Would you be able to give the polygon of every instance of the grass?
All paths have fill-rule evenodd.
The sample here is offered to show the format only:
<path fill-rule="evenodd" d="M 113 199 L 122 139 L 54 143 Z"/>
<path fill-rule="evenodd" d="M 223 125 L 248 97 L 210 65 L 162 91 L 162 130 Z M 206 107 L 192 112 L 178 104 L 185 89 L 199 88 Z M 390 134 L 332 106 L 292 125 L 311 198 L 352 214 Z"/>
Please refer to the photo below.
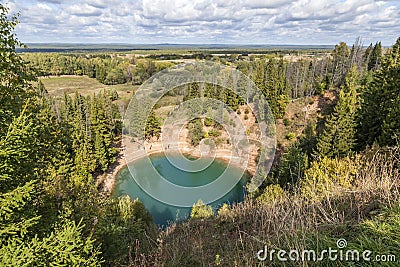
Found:
<path fill-rule="evenodd" d="M 102 90 L 116 90 L 119 96 L 119 104 L 124 110 L 128 105 L 133 93 L 140 87 L 137 85 L 128 84 L 109 85 L 105 85 L 93 78 L 90 78 L 86 76 L 64 75 L 60 76 L 40 77 L 39 79 L 44 85 L 49 94 L 53 96 L 62 96 L 66 93 L 71 95 L 77 92 L 83 95 L 89 95 L 96 94 Z"/>
<path fill-rule="evenodd" d="M 314 250 L 318 253 L 327 248 L 337 249 L 336 241 L 341 238 L 345 238 L 349 249 L 371 250 L 374 254 L 395 254 L 400 258 L 400 173 L 398 168 L 400 161 L 398 148 L 387 153 L 386 151 L 371 152 L 360 155 L 360 159 L 355 161 L 359 168 L 354 180 L 350 188 L 338 188 L 327 193 L 323 200 L 313 201 L 297 193 L 284 192 L 280 200 L 260 201 L 250 199 L 234 205 L 215 216 L 204 219 L 192 219 L 180 224 L 174 224 L 159 234 L 153 254 L 137 256 L 136 263 L 141 266 L 399 266 L 397 262 L 378 263 L 361 261 L 357 262 L 333 261 L 314 262 L 308 261 L 287 261 L 284 265 L 276 259 L 272 262 L 260 262 L 255 254 L 266 246 L 270 249 L 281 250 Z"/>
<path fill-rule="evenodd" d="M 131 93 L 137 90 L 139 86 L 135 85 L 128 84 L 110 85 L 105 85 L 97 81 L 96 79 L 85 76 L 63 75 L 64 76 L 59 76 L 41 77 L 40 79 L 51 96 L 61 96 L 65 93 L 70 94 L 74 94 L 76 91 L 83 95 L 97 93 L 101 90 L 108 89 L 112 89 L 116 90 L 122 99 L 129 98 L 131 95 Z"/>

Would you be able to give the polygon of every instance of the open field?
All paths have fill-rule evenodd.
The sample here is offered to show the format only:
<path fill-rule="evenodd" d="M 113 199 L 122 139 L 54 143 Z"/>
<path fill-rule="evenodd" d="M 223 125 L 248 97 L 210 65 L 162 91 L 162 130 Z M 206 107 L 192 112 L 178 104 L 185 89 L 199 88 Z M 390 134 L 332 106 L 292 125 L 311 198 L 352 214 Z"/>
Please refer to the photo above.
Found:
<path fill-rule="evenodd" d="M 96 93 L 102 90 L 106 89 L 111 90 L 113 89 L 117 91 L 120 97 L 123 101 L 129 100 L 131 95 L 139 86 L 130 84 L 109 85 L 105 85 L 97 81 L 96 79 L 85 76 L 64 75 L 62 76 L 58 76 L 40 77 L 39 79 L 44 85 L 50 95 L 55 96 L 62 96 L 64 93 L 71 94 L 75 93 L 77 91 L 81 94 L 86 95 Z"/>

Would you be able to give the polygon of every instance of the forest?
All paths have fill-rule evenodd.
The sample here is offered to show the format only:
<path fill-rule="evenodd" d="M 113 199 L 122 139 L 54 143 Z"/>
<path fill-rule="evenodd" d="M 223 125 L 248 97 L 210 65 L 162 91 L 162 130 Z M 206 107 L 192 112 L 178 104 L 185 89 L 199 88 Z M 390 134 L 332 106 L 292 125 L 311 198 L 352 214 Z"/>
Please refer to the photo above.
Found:
<path fill-rule="evenodd" d="M 11 15 L 5 6 L 0 7 L 0 266 L 257 266 L 261 264 L 255 254 L 267 244 L 276 249 L 313 249 L 317 251 L 336 244 L 337 238 L 346 238 L 350 249 L 365 249 L 400 256 L 400 152 L 399 148 L 400 126 L 400 38 L 390 47 L 386 48 L 378 41 L 365 47 L 358 38 L 352 46 L 339 42 L 332 51 L 300 52 L 286 59 L 283 52 L 247 55 L 206 56 L 211 60 L 235 67 L 251 78 L 267 99 L 276 120 L 278 139 L 277 155 L 270 173 L 257 191 L 247 195 L 243 203 L 225 204 L 217 211 L 200 201 L 193 206 L 190 219 L 183 222 L 174 222 L 164 229 L 154 224 L 150 213 L 139 200 L 127 197 L 111 198 L 103 193 L 98 179 L 117 159 L 121 147 L 122 119 L 120 97 L 116 91 L 105 90 L 89 95 L 77 93 L 52 96 L 41 81 L 43 77 L 64 75 L 87 76 L 104 84 L 141 84 L 154 74 L 178 63 L 167 60 L 157 60 L 153 57 L 140 57 L 127 53 L 17 53 L 16 49 L 23 46 L 15 34 L 19 16 Z M 206 92 L 205 96 L 219 98 L 235 110 L 244 102 L 229 92 Z M 146 138 L 160 134 L 160 118 L 153 112 L 146 124 Z M 202 127 L 213 122 L 193 121 L 191 127 L 193 145 L 197 145 L 203 137 Z M 199 97 L 198 85 L 192 84 L 185 99 Z M 339 266 L 337 262 L 310 263 L 306 266 Z M 376 266 L 376 262 L 355 262 L 353 266 Z M 303 114 L 304 108 L 318 106 L 318 111 Z M 287 262 L 287 266 L 300 266 L 298 262 Z M 387 262 L 385 266 L 397 266 L 394 262 Z"/>

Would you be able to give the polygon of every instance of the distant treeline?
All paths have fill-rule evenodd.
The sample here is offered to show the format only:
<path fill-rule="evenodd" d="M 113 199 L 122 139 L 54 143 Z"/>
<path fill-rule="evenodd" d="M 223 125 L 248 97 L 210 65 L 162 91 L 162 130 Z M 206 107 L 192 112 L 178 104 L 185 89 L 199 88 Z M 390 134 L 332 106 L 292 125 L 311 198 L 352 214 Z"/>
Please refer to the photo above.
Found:
<path fill-rule="evenodd" d="M 90 54 L 35 53 L 22 54 L 23 59 L 29 62 L 29 66 L 36 69 L 39 76 L 60 75 L 86 75 L 91 78 L 95 78 L 100 82 L 107 85 L 129 83 L 140 84 L 157 72 L 175 64 L 166 60 L 195 58 L 202 60 L 210 60 L 234 66 L 251 78 L 268 99 L 271 108 L 277 118 L 281 118 L 284 114 L 288 103 L 291 99 L 295 99 L 306 96 L 312 96 L 333 88 L 338 88 L 344 85 L 346 75 L 353 66 L 359 73 L 361 85 L 366 85 L 372 78 L 372 73 L 379 68 L 382 54 L 382 47 L 380 43 L 364 48 L 358 40 L 353 46 L 349 47 L 346 43 L 342 42 L 334 47 L 333 51 L 329 53 L 318 51 L 301 52 L 276 54 L 256 55 L 245 56 L 241 54 L 213 55 L 208 52 L 199 52 L 192 54 L 172 54 L 150 55 L 145 58 L 137 58 L 131 54 L 104 53 Z"/>
<path fill-rule="evenodd" d="M 16 52 L 21 53 L 93 53 L 100 52 L 104 53 L 119 52 L 129 52 L 133 50 L 129 48 L 73 48 L 51 47 L 44 47 L 32 48 L 28 47 L 26 48 L 18 48 L 17 47 Z M 155 49 L 140 49 L 143 50 L 157 50 Z"/>

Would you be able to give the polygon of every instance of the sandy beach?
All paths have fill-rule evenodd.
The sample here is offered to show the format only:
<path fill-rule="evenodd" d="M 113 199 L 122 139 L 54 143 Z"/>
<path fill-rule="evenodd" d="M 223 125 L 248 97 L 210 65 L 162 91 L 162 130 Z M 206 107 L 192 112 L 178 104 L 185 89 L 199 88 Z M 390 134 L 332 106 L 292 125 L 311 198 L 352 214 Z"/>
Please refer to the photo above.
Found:
<path fill-rule="evenodd" d="M 139 151 L 132 148 L 133 146 L 137 146 L 139 144 L 130 142 L 131 137 L 123 136 L 117 159 L 108 169 L 105 173 L 99 176 L 97 184 L 103 194 L 107 196 L 111 195 L 114 187 L 117 175 L 126 165 L 144 157 L 155 154 L 159 154 L 164 152 L 161 140 L 144 141 L 144 149 Z M 232 147 L 229 145 L 222 145 L 216 149 L 214 158 L 228 162 L 233 159 L 232 154 Z M 195 157 L 201 157 L 201 152 L 198 146 L 194 147 L 184 140 L 179 143 L 179 149 L 181 153 Z M 255 173 L 257 165 L 256 160 L 258 153 L 256 147 L 251 146 L 250 151 L 251 151 L 247 165 L 246 171 L 252 175 Z"/>

